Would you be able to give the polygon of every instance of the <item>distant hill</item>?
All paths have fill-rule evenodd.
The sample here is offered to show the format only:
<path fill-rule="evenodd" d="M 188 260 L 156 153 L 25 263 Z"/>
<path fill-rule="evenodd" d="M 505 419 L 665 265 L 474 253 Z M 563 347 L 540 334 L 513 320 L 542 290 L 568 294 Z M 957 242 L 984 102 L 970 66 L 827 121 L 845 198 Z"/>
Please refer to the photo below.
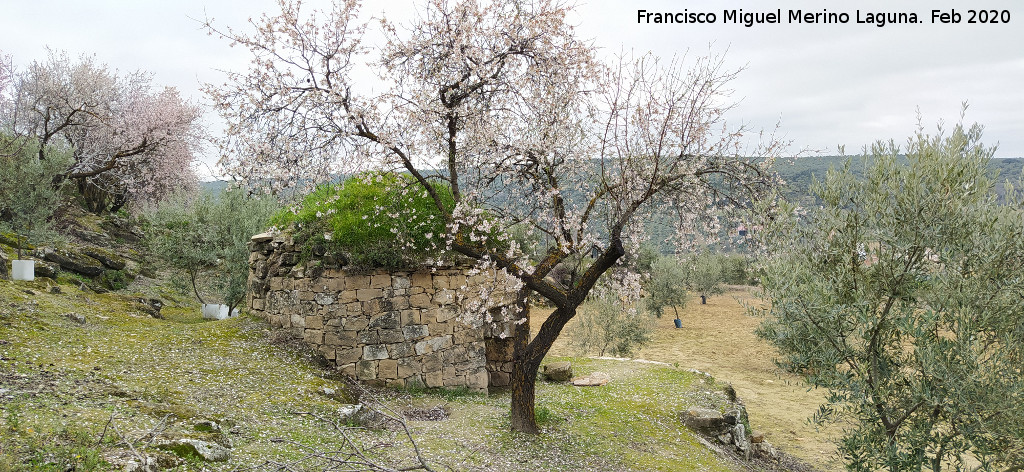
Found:
<path fill-rule="evenodd" d="M 851 160 L 851 171 L 856 175 L 862 175 L 864 164 L 863 160 L 858 156 L 818 156 L 800 158 L 790 161 L 783 161 L 776 164 L 776 170 L 787 184 L 782 194 L 792 200 L 798 200 L 804 197 L 810 197 L 809 187 L 814 180 L 823 180 L 829 168 L 841 168 L 847 160 Z M 998 172 L 998 178 L 996 184 L 996 192 L 1002 197 L 1004 190 L 1004 184 L 1008 179 L 1014 181 L 1021 177 L 1024 166 L 1024 158 L 991 159 L 989 166 L 993 172 Z"/>

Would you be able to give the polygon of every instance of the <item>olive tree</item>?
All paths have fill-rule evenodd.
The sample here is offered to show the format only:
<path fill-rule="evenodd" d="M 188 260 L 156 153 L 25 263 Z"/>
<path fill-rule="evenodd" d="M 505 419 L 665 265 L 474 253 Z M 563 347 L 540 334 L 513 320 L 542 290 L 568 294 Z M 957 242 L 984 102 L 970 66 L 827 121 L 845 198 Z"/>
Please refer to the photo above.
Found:
<path fill-rule="evenodd" d="M 981 143 L 981 127 L 956 125 L 949 133 L 941 127 L 933 136 L 920 129 L 902 148 L 891 142 L 871 145 L 861 178 L 850 171 L 854 163 L 833 171 L 812 188 L 822 207 L 803 209 L 786 206 L 762 234 L 770 253 L 761 279 L 768 304 L 753 310 L 765 317 L 758 334 L 779 348 L 779 365 L 804 377 L 810 384 L 828 389 L 828 396 L 815 418 L 821 421 L 843 420 L 847 427 L 839 446 L 850 470 L 1020 470 L 1024 461 L 1024 328 L 1021 317 L 1024 312 L 1024 216 L 1019 198 L 1004 206 L 997 203 L 987 165 L 994 150 Z M 899 163 L 903 152 L 910 164 Z"/>
<path fill-rule="evenodd" d="M 705 304 L 709 296 L 725 293 L 722 286 L 725 278 L 723 256 L 706 251 L 702 251 L 687 258 L 685 262 L 687 286 L 701 297 L 701 304 Z"/>
<path fill-rule="evenodd" d="M 447 230 L 441 246 L 479 262 L 479 267 L 503 270 L 520 282 L 519 298 L 508 314 L 518 321 L 513 336 L 511 427 L 521 432 L 538 433 L 534 415 L 534 380 L 542 359 L 600 278 L 640 241 L 642 219 L 655 207 L 675 210 L 682 231 L 701 230 L 712 207 L 747 205 L 773 181 L 766 169 L 780 145 L 769 135 L 753 145 L 742 137 L 749 130 L 727 126 L 724 115 L 730 108 L 728 84 L 738 71 L 727 69 L 721 56 L 712 55 L 663 61 L 649 55 L 604 61 L 593 44 L 579 38 L 566 18 L 572 8 L 557 0 L 490 2 L 463 0 L 423 2 L 411 23 L 400 26 L 381 20 L 386 41 L 377 48 L 363 46 L 358 0 L 336 1 L 330 11 L 301 12 L 299 2 L 280 0 L 281 12 L 256 20 L 251 34 L 208 24 L 209 30 L 252 52 L 250 68 L 229 74 L 225 84 L 207 87 L 213 103 L 229 124 L 221 163 L 226 172 L 250 182 L 325 181 L 340 172 L 369 168 L 407 172 L 444 215 Z M 546 298 L 555 308 L 531 340 L 526 299 L 531 292 Z M 508 232 L 518 224 L 543 237 L 546 247 L 536 253 L 522 250 Z M 376 92 L 361 94 L 353 70 L 365 64 L 377 73 Z M 563 261 L 586 254 L 594 257 L 557 281 L 548 274 Z M 450 189 L 455 206 L 446 206 L 439 185 Z"/>
<path fill-rule="evenodd" d="M 676 258 L 668 256 L 658 257 L 651 265 L 650 278 L 645 288 L 648 293 L 645 302 L 647 310 L 660 319 L 665 308 L 672 307 L 676 320 L 680 319 L 678 309 L 685 306 L 688 296 L 686 289 L 686 273 Z"/>
<path fill-rule="evenodd" d="M 213 285 L 230 312 L 245 299 L 249 267 L 248 262 L 249 256 L 248 243 L 252 235 L 264 229 L 271 216 L 278 208 L 276 200 L 271 197 L 252 197 L 242 188 L 230 188 L 216 196 L 209 194 L 179 194 L 153 208 L 146 214 L 150 227 L 148 232 L 150 248 L 172 267 L 186 274 L 198 301 L 205 304 L 200 288 L 204 276 L 213 275 Z"/>

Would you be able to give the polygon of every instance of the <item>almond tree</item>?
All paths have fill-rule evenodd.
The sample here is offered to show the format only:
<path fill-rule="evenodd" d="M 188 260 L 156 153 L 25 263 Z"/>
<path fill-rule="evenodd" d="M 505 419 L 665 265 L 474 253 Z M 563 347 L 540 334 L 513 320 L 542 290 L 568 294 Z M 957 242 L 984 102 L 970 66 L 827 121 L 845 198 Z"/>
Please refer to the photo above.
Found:
<path fill-rule="evenodd" d="M 197 106 L 184 102 L 174 88 L 155 89 L 148 74 L 138 72 L 120 75 L 86 55 L 74 63 L 64 53 L 51 53 L 47 62 L 33 62 L 25 71 L 15 75 L 4 122 L 16 135 L 38 147 L 38 159 L 46 160 L 46 150 L 57 144 L 72 148 L 73 163 L 55 178 L 55 183 L 67 180 L 74 181 L 90 210 L 96 213 L 116 211 L 129 202 L 141 203 L 162 198 L 175 189 L 196 181 L 196 177 L 190 166 L 204 133 L 199 122 L 201 111 Z"/>
<path fill-rule="evenodd" d="M 643 216 L 654 207 L 675 210 L 682 234 L 705 227 L 711 207 L 747 204 L 772 182 L 764 167 L 772 160 L 747 158 L 773 156 L 780 146 L 770 137 L 748 150 L 740 145 L 744 130 L 727 128 L 723 116 L 729 110 L 727 84 L 737 72 L 725 68 L 721 56 L 663 61 L 648 55 L 602 62 L 594 45 L 578 38 L 566 18 L 572 9 L 558 0 L 492 2 L 432 0 L 421 6 L 412 24 L 396 25 L 382 21 L 386 42 L 377 49 L 363 47 L 357 0 L 338 1 L 331 11 L 303 15 L 297 2 L 280 0 L 281 13 L 260 18 L 251 34 L 206 24 L 210 31 L 252 51 L 252 63 L 247 71 L 230 73 L 225 84 L 207 89 L 230 128 L 222 145 L 224 169 L 246 181 L 288 186 L 299 178 L 321 181 L 338 172 L 374 168 L 407 172 L 446 215 L 448 234 L 443 247 L 476 260 L 481 267 L 502 269 L 522 282 L 515 317 L 511 425 L 514 430 L 535 433 L 534 380 L 543 357 L 595 285 L 641 237 Z M 530 340 L 527 293 L 539 293 L 556 308 Z M 534 258 L 507 235 L 514 224 L 546 239 L 547 247 Z M 381 77 L 379 94 L 360 94 L 355 89 L 356 65 L 367 64 Z M 557 265 L 582 254 L 597 255 L 558 281 L 548 276 Z M 449 186 L 457 204 L 446 209 L 437 186 L 441 184 Z"/>

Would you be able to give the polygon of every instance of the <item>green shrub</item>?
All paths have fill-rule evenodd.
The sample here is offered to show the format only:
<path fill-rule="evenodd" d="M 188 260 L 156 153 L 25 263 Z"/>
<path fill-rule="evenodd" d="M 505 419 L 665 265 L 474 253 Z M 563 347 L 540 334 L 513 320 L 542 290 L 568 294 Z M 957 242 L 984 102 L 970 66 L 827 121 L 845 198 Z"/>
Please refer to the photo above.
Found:
<path fill-rule="evenodd" d="M 304 199 L 297 209 L 281 211 L 271 219 L 271 224 L 280 228 L 294 227 L 296 240 L 303 242 L 303 255 L 306 259 L 318 248 L 343 256 L 351 266 L 363 268 L 381 267 L 391 269 L 406 268 L 420 264 L 428 258 L 437 258 L 444 246 L 445 218 L 431 197 L 410 176 L 384 173 L 368 173 L 355 176 L 339 184 L 325 184 L 318 187 Z M 446 211 L 451 211 L 455 203 L 448 186 L 438 185 Z"/>

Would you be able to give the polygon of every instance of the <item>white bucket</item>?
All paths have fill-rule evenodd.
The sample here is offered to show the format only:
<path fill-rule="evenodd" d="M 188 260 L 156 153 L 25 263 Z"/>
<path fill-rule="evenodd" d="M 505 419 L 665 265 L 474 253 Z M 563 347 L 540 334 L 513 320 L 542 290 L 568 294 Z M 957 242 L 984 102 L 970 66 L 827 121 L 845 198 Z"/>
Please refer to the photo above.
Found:
<path fill-rule="evenodd" d="M 12 260 L 12 280 L 30 281 L 34 281 L 34 260 Z"/>
<path fill-rule="evenodd" d="M 223 304 L 203 304 L 201 310 L 204 319 L 216 320 L 220 320 L 239 315 L 238 314 L 238 308 L 233 309 L 229 315 L 228 310 L 228 306 Z"/>

